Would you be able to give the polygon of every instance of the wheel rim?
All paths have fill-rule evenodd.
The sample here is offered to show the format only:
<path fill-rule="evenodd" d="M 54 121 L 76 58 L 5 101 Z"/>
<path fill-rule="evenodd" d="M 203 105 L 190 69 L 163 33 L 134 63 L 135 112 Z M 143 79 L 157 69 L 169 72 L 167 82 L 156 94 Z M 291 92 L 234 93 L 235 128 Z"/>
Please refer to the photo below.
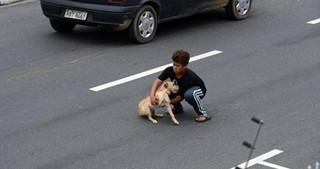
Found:
<path fill-rule="evenodd" d="M 142 13 L 139 19 L 138 29 L 141 36 L 141 37 L 146 38 L 147 38 L 152 35 L 153 31 L 154 31 L 155 23 L 155 19 L 153 14 L 150 11 L 146 11 Z"/>
<path fill-rule="evenodd" d="M 238 14 L 241 15 L 246 15 L 249 10 L 250 6 L 250 0 L 237 0 L 236 5 L 236 9 Z"/>

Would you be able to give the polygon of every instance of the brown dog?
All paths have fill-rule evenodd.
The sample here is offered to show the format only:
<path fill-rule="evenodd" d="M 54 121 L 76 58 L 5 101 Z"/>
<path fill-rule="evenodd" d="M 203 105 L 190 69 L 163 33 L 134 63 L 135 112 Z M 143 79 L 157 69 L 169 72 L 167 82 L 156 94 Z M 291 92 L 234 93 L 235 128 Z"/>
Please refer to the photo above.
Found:
<path fill-rule="evenodd" d="M 177 93 L 178 89 L 179 91 L 179 86 L 173 82 L 171 82 L 167 81 L 169 82 L 164 82 L 159 88 L 156 93 L 156 97 L 158 98 L 159 104 L 157 105 L 152 105 L 150 100 L 150 96 L 147 97 L 140 101 L 138 107 L 138 111 L 141 116 L 147 116 L 149 120 L 153 123 L 157 123 L 157 121 L 152 117 L 163 117 L 163 115 L 162 114 L 158 114 L 154 111 L 158 108 L 161 107 L 166 107 L 167 111 L 171 117 L 172 121 L 176 124 L 178 124 L 180 123 L 176 120 L 171 108 L 170 103 L 169 93 Z"/>

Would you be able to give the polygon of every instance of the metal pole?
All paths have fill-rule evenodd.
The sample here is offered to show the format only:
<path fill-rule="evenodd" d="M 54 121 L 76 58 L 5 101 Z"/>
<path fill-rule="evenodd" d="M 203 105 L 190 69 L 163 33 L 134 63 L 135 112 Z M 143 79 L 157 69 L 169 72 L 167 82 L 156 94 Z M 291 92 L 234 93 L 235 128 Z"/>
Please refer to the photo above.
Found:
<path fill-rule="evenodd" d="M 261 130 L 262 124 L 263 126 L 263 121 L 253 117 L 251 120 L 259 124 L 259 127 L 254 140 L 253 144 L 252 145 L 251 144 L 249 148 L 251 149 L 250 152 L 248 159 L 245 166 L 245 169 L 247 169 L 247 168 L 249 161 L 250 160 L 254 149 L 255 149 L 255 145 L 258 137 Z M 244 144 L 246 143 L 247 144 L 245 141 Z"/>

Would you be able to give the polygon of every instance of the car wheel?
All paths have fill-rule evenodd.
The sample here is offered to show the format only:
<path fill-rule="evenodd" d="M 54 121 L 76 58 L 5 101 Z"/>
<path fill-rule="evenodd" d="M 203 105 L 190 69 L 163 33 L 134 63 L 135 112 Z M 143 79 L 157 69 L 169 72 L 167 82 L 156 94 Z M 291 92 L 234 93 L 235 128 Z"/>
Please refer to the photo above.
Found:
<path fill-rule="evenodd" d="M 137 43 L 147 43 L 151 41 L 154 37 L 157 27 L 158 21 L 157 14 L 152 6 L 146 5 L 139 9 L 134 18 L 127 31 L 129 39 L 134 42 Z"/>
<path fill-rule="evenodd" d="M 74 28 L 76 25 L 77 24 L 63 22 L 51 19 L 50 18 L 50 23 L 53 29 L 57 31 L 58 32 L 71 32 Z"/>
<path fill-rule="evenodd" d="M 230 0 L 227 6 L 226 7 L 226 12 L 228 17 L 232 19 L 239 20 L 246 19 L 248 17 L 251 7 L 252 0 Z"/>

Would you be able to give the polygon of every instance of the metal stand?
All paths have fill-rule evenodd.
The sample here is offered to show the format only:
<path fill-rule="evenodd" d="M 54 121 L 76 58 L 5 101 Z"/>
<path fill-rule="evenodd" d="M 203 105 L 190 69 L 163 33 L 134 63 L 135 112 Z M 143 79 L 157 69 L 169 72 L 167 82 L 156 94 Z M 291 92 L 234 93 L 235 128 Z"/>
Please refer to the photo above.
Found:
<path fill-rule="evenodd" d="M 316 162 L 315 165 L 315 169 L 319 169 L 319 162 Z M 308 169 L 312 169 L 312 168 L 309 164 Z"/>
<path fill-rule="evenodd" d="M 254 148 L 255 150 L 255 145 L 260 132 L 261 128 L 263 124 L 263 120 L 261 120 L 255 117 L 252 117 L 251 120 L 259 125 L 259 127 L 254 140 L 252 144 L 248 142 L 244 141 L 243 144 L 245 146 L 250 149 L 250 151 L 249 156 L 244 169 L 247 169 L 249 161 L 250 161 Z M 239 167 L 237 165 L 235 169 L 242 169 Z"/>

